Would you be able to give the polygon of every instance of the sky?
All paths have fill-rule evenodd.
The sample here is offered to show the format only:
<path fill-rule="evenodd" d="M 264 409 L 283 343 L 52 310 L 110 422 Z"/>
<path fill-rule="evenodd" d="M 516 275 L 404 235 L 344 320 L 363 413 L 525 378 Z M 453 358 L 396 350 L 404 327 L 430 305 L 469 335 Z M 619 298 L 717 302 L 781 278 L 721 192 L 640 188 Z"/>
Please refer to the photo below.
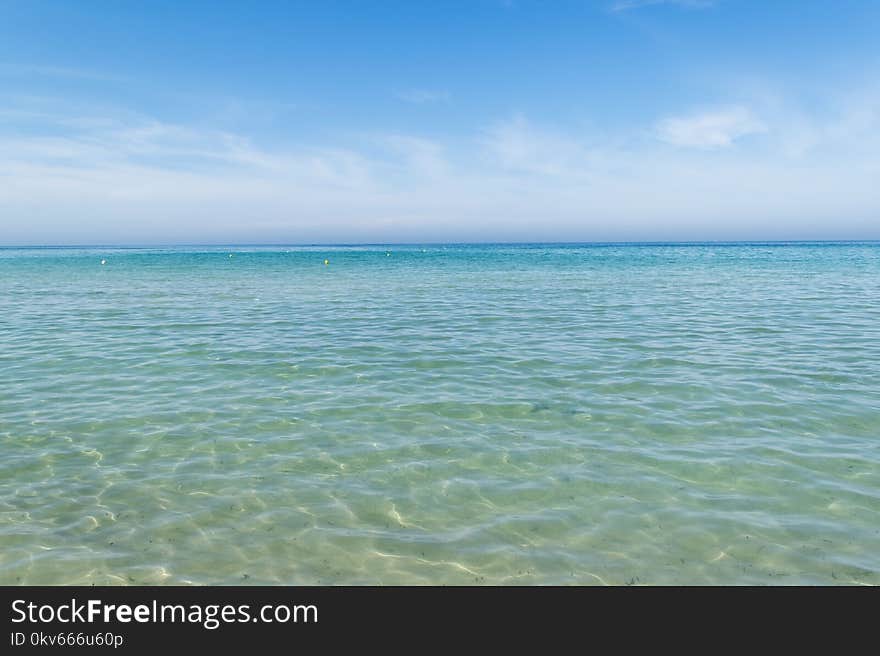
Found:
<path fill-rule="evenodd" d="M 0 244 L 205 244 L 856 239 L 880 239 L 880 3 L 875 0 L 487 0 L 420 2 L 225 2 L 0 0 Z"/>

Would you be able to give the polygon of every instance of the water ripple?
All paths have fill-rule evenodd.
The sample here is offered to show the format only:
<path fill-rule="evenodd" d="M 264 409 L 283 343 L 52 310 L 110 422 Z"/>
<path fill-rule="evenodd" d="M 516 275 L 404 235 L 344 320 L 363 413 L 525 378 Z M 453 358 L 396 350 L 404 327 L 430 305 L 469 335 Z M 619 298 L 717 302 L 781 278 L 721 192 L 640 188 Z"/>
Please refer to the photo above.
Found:
<path fill-rule="evenodd" d="M 825 244 L 398 247 L 336 248 L 227 249 L 0 249 L 0 583 L 47 584 L 469 584 L 547 584 L 880 583 L 880 244 Z"/>

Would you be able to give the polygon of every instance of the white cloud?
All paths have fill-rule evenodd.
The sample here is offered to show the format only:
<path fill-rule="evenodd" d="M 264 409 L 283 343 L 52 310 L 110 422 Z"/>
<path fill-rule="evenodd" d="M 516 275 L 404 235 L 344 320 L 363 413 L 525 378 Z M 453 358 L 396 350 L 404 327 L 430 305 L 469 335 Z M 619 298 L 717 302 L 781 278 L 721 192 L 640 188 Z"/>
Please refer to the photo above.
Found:
<path fill-rule="evenodd" d="M 660 121 L 656 127 L 657 137 L 664 142 L 677 146 L 707 149 L 729 147 L 738 139 L 750 135 L 766 132 L 768 127 L 748 109 L 743 107 L 730 107 L 691 114 L 686 116 L 666 118 Z"/>

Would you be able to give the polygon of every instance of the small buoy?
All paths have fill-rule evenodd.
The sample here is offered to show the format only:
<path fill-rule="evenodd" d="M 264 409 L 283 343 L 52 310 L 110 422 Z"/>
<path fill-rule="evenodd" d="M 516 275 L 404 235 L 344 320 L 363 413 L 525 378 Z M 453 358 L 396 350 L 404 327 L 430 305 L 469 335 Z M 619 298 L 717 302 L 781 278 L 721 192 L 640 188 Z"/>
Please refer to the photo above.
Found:
<path fill-rule="evenodd" d="M 100 263 L 101 265 L 105 265 L 106 264 L 106 260 L 104 259 L 102 259 Z"/>
<path fill-rule="evenodd" d="M 390 257 L 391 253 L 390 255 L 390 252 L 386 252 L 386 257 Z"/>
<path fill-rule="evenodd" d="M 325 259 L 324 261 L 324 265 L 329 265 L 329 259 Z"/>

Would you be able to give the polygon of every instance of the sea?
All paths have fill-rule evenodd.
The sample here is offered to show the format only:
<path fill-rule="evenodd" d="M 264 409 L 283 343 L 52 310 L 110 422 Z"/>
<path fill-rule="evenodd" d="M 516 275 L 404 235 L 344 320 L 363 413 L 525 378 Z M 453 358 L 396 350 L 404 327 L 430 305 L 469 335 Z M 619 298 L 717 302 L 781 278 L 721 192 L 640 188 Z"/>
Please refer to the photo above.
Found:
<path fill-rule="evenodd" d="M 0 584 L 461 585 L 880 585 L 880 242 L 775 242 L 769 243 L 534 244 L 0 248 Z"/>

